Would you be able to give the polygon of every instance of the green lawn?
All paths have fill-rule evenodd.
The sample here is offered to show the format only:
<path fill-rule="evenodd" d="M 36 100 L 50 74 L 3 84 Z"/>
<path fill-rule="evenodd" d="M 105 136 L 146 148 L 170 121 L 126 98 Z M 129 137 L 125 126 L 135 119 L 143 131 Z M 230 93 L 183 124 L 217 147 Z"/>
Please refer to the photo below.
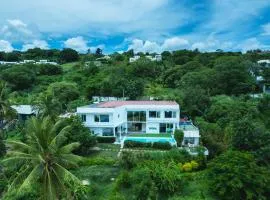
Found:
<path fill-rule="evenodd" d="M 158 134 L 151 134 L 147 133 L 145 134 L 130 134 L 127 136 L 138 137 L 171 137 L 171 134 L 164 133 Z"/>
<path fill-rule="evenodd" d="M 75 65 L 80 63 L 78 62 L 69 62 L 71 63 L 66 63 L 61 65 L 64 71 L 66 72 L 71 70 L 74 65 L 75 67 Z"/>

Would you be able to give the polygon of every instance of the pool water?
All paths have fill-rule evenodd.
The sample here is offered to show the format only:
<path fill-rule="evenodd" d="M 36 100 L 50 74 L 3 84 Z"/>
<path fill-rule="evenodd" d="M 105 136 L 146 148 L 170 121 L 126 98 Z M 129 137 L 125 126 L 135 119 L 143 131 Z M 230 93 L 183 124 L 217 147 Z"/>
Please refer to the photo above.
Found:
<path fill-rule="evenodd" d="M 147 143 L 162 142 L 168 142 L 172 145 L 176 145 L 176 142 L 174 138 L 167 138 L 163 137 L 165 138 L 157 137 L 127 137 L 123 140 L 126 141 L 133 141 Z"/>

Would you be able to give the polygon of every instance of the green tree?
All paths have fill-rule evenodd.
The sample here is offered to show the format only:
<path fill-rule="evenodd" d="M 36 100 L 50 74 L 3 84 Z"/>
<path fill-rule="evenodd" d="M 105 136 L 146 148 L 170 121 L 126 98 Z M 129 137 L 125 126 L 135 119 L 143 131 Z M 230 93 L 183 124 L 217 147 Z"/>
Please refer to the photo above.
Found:
<path fill-rule="evenodd" d="M 56 131 L 61 124 L 60 120 L 54 124 L 53 124 L 49 117 L 43 119 L 33 118 L 29 119 L 26 127 L 27 139 L 25 143 L 12 140 L 8 141 L 9 149 L 7 156 L 2 162 L 8 166 L 16 164 L 20 167 L 16 175 L 8 187 L 7 197 L 14 192 L 17 194 L 21 194 L 30 191 L 36 184 L 40 185 L 39 189 L 39 193 L 42 198 L 50 200 L 57 199 L 61 197 L 68 197 L 68 199 L 74 198 L 77 195 L 73 192 L 77 192 L 82 188 L 80 180 L 68 170 L 77 166 L 78 163 L 82 158 L 71 153 L 81 144 L 75 143 L 65 144 L 66 139 L 66 135 L 70 130 L 69 126 L 64 127 L 58 132 Z"/>
<path fill-rule="evenodd" d="M 214 84 L 216 85 L 217 91 L 220 94 L 236 95 L 248 93 L 248 92 L 252 91 L 252 86 L 255 84 L 254 80 L 251 76 L 249 70 L 249 66 L 246 65 L 246 64 L 241 58 L 237 57 L 220 57 L 222 58 L 217 59 L 215 63 L 214 68 L 216 71 L 215 80 L 216 80 Z"/>
<path fill-rule="evenodd" d="M 59 57 L 60 55 L 60 61 L 64 63 L 67 62 L 74 62 L 79 60 L 79 55 L 77 51 L 69 48 L 66 48 L 61 51 Z"/>
<path fill-rule="evenodd" d="M 176 129 L 174 133 L 174 137 L 176 141 L 178 146 L 181 146 L 184 138 L 184 132 L 182 130 L 178 129 Z"/>
<path fill-rule="evenodd" d="M 1 76 L 3 80 L 7 81 L 14 91 L 15 90 L 21 90 L 30 88 L 33 84 L 35 82 L 36 76 L 35 72 L 30 69 L 26 66 L 15 66 L 4 70 L 3 69 Z"/>
<path fill-rule="evenodd" d="M 47 90 L 47 92 L 50 96 L 51 94 L 53 98 L 62 104 L 62 108 L 65 109 L 67 108 L 67 105 L 70 101 L 78 99 L 79 95 L 79 90 L 76 84 L 68 82 L 57 82 L 50 84 Z"/>
<path fill-rule="evenodd" d="M 210 183 L 211 187 L 209 187 L 212 192 L 216 194 L 219 199 L 237 200 L 242 199 L 267 199 L 269 194 L 269 184 L 270 178 L 269 170 L 265 168 L 258 166 L 254 158 L 251 154 L 237 151 L 229 151 L 215 158 L 211 163 L 208 175 L 209 185 Z"/>

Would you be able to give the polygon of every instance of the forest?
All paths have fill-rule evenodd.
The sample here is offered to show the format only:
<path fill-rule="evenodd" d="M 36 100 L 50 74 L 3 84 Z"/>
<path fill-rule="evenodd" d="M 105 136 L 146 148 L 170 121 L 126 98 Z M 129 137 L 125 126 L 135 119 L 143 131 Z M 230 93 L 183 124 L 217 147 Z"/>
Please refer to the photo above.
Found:
<path fill-rule="evenodd" d="M 213 52 L 201 52 L 197 49 L 191 50 L 164 51 L 160 62 L 149 60 L 146 56 L 156 55 L 131 50 L 121 53 L 112 53 L 105 59 L 101 49 L 93 53 L 81 54 L 72 49 L 58 50 L 54 49 L 46 50 L 35 48 L 23 52 L 15 51 L 8 53 L 0 52 L 0 60 L 7 61 L 39 60 L 45 59 L 59 63 L 56 65 L 45 64 L 39 65 L 28 63 L 16 65 L 0 65 L 0 191 L 1 199 L 9 200 L 56 199 L 146 200 L 150 199 L 187 200 L 219 199 L 230 200 L 246 199 L 253 200 L 257 199 L 268 200 L 270 195 L 270 94 L 263 94 L 262 84 L 270 85 L 270 67 L 257 64 L 257 60 L 270 59 L 270 53 L 266 51 L 254 50 L 245 53 L 237 52 L 224 52 L 220 50 Z M 77 107 L 91 104 L 93 96 L 127 97 L 132 100 L 173 100 L 180 104 L 181 117 L 188 117 L 200 129 L 200 143 L 210 151 L 207 157 L 200 153 L 196 156 L 192 156 L 184 150 L 177 148 L 167 150 L 123 151 L 119 157 L 120 145 L 114 145 L 111 141 L 96 137 L 86 128 L 79 117 L 59 118 L 62 113 L 75 112 Z M 38 116 L 30 118 L 25 121 L 18 121 L 11 105 L 35 105 L 39 110 Z M 135 55 L 140 55 L 140 59 L 134 62 L 128 60 Z M 258 82 L 256 76 L 262 76 L 264 81 Z M 111 149 L 106 151 L 96 149 Z"/>

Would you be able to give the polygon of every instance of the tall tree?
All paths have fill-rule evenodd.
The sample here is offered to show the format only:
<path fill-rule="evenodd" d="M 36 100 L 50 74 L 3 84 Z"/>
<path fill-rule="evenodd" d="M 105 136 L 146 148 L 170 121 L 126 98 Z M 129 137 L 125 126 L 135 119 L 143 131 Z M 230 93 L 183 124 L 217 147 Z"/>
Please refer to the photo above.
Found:
<path fill-rule="evenodd" d="M 26 130 L 27 139 L 25 143 L 18 141 L 8 141 L 9 149 L 7 156 L 3 161 L 4 164 L 9 165 L 15 165 L 20 166 L 14 179 L 10 183 L 8 187 L 8 191 L 6 195 L 12 194 L 15 190 L 16 195 L 32 190 L 35 185 L 41 186 L 39 190 L 40 196 L 41 198 L 50 200 L 59 199 L 65 197 L 68 199 L 73 199 L 76 194 L 71 191 L 77 191 L 82 188 L 80 180 L 67 169 L 76 167 L 81 158 L 78 156 L 73 154 L 72 151 L 77 148 L 80 144 L 75 142 L 75 143 L 66 144 L 66 134 L 70 131 L 70 127 L 66 126 L 59 130 L 61 126 L 61 121 L 59 121 L 54 124 L 48 117 L 42 119 L 36 118 L 32 118 L 27 121 Z"/>

